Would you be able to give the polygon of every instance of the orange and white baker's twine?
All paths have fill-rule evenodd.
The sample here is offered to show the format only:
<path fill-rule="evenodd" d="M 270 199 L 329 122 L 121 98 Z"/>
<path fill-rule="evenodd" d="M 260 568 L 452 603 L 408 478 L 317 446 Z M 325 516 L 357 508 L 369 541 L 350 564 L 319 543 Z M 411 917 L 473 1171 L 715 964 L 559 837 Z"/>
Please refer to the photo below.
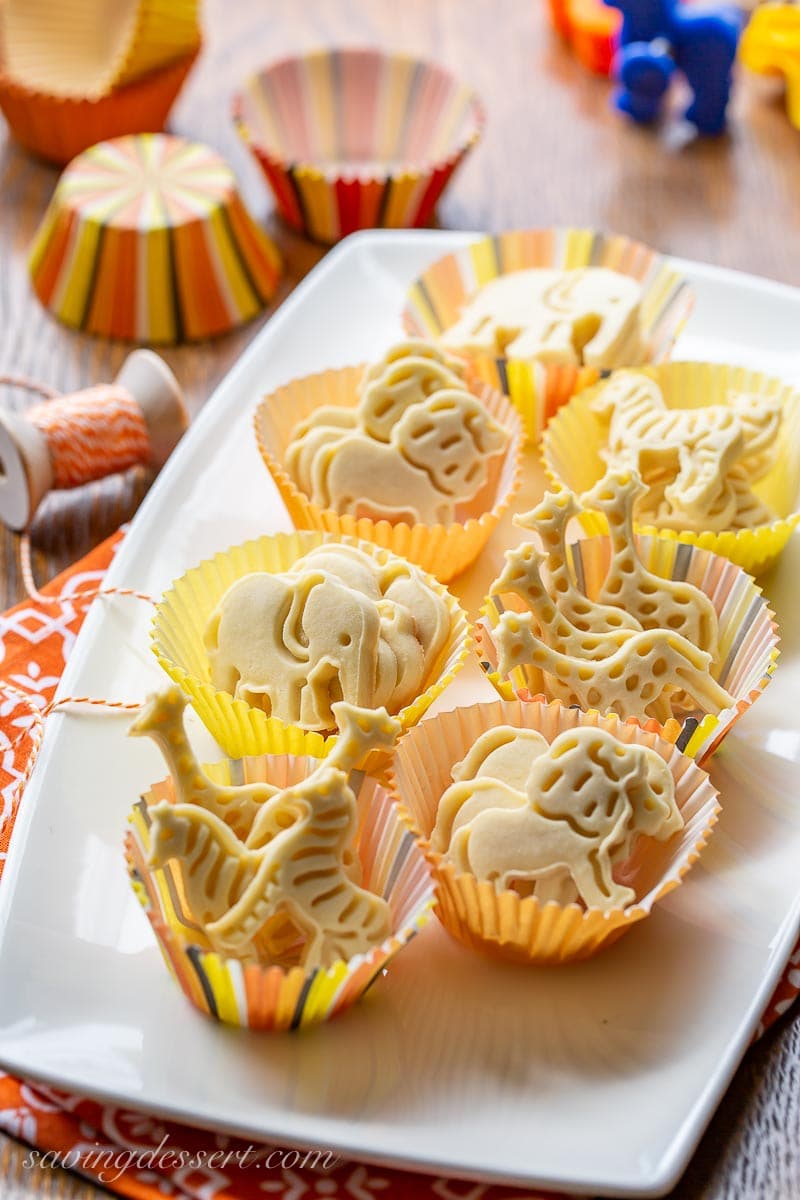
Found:
<path fill-rule="evenodd" d="M 101 385 L 72 396 L 62 396 L 53 389 L 23 376 L 2 374 L 0 383 L 36 394 L 45 401 L 28 408 L 24 417 L 44 436 L 49 449 L 55 489 L 69 489 L 148 462 L 151 458 L 150 438 L 144 416 L 130 393 L 116 385 Z M 28 693 L 11 683 L 0 681 L 0 690 L 19 700 L 29 712 L 33 723 L 8 747 L 14 749 L 26 738 L 30 739 L 30 751 L 22 777 L 18 781 L 18 795 L 24 790 L 34 767 L 43 736 L 45 718 L 56 709 L 72 706 L 83 706 L 113 712 L 132 712 L 141 708 L 141 702 L 131 703 L 84 696 L 65 696 L 39 707 Z M 27 595 L 37 604 L 50 606 L 64 604 L 64 596 L 41 593 L 34 579 L 29 534 L 23 531 L 18 544 L 20 573 Z M 156 603 L 151 595 L 129 588 L 100 587 L 70 594 L 69 604 L 87 604 L 102 596 L 131 596 L 150 603 Z"/>
<path fill-rule="evenodd" d="M 48 445 L 53 475 L 53 486 L 57 489 L 69 489 L 139 465 L 146 465 L 151 459 L 150 437 L 145 419 L 133 396 L 125 389 L 116 384 L 99 385 L 69 396 L 62 396 L 50 388 L 24 376 L 0 375 L 0 384 L 23 389 L 41 396 L 45 401 L 26 410 L 25 419 L 40 431 Z"/>

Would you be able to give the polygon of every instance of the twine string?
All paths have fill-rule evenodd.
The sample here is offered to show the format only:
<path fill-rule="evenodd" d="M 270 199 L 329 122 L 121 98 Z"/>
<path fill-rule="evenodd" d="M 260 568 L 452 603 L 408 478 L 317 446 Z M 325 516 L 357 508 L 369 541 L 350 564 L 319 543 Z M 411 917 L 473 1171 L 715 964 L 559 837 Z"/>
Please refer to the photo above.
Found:
<path fill-rule="evenodd" d="M 69 396 L 56 396 L 31 407 L 25 414 L 26 418 L 44 437 L 48 445 L 53 473 L 53 488 L 68 489 L 150 462 L 152 457 L 149 431 L 141 410 L 130 392 L 116 384 L 104 384 L 87 389 Z"/>
<path fill-rule="evenodd" d="M 55 389 L 23 375 L 0 374 L 0 386 L 15 387 L 39 396 L 42 401 L 27 410 L 26 418 L 44 436 L 50 452 L 54 484 L 57 489 L 70 488 L 149 462 L 151 458 L 150 438 L 144 416 L 130 393 L 116 385 L 102 385 L 65 397 Z M 33 722 L 5 747 L 14 752 L 25 739 L 30 740 L 30 753 L 14 790 L 15 801 L 27 785 L 37 760 L 43 737 L 45 718 L 57 710 L 74 707 L 119 714 L 139 710 L 144 702 L 127 702 L 87 696 L 64 696 L 50 701 L 40 707 L 29 693 L 8 681 L 0 680 L 0 690 L 17 699 L 30 714 Z M 38 588 L 34 575 L 29 531 L 24 531 L 17 540 L 20 572 L 27 596 L 35 603 L 43 606 L 86 605 L 99 597 L 128 596 L 153 604 L 156 600 L 147 593 L 130 588 L 102 587 L 65 594 L 47 595 Z"/>

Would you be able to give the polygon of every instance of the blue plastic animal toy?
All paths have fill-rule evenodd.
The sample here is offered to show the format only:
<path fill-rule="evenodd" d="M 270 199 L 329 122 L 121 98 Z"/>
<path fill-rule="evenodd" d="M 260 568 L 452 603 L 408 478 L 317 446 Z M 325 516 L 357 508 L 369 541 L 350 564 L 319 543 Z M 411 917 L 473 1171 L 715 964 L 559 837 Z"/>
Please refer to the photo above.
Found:
<path fill-rule="evenodd" d="M 616 106 L 639 123 L 650 123 L 658 117 L 671 80 L 677 70 L 683 73 L 693 93 L 693 99 L 684 116 L 703 134 L 723 133 L 731 85 L 731 70 L 745 16 L 739 9 L 722 6 L 713 8 L 682 4 L 679 0 L 606 0 L 607 4 L 620 10 L 623 15 L 619 49 L 615 58 L 613 72 L 622 86 L 615 97 Z"/>

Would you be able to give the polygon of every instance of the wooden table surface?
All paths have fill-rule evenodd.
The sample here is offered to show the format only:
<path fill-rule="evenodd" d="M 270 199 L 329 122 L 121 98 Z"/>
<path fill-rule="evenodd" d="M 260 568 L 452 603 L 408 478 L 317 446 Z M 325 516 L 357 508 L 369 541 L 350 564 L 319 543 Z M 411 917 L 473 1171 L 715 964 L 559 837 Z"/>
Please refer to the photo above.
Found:
<path fill-rule="evenodd" d="M 333 44 L 374 44 L 436 58 L 473 84 L 485 101 L 489 117 L 484 139 L 456 178 L 438 213 L 443 228 L 480 230 L 570 224 L 617 230 L 673 253 L 800 284 L 800 134 L 789 125 L 779 98 L 751 80 L 739 80 L 729 137 L 688 142 L 677 123 L 659 132 L 636 130 L 609 109 L 609 84 L 586 73 L 551 33 L 544 17 L 544 0 L 323 0 L 308 4 L 283 0 L 206 0 L 206 49 L 172 117 L 173 130 L 211 143 L 227 157 L 241 178 L 246 200 L 280 243 L 288 266 L 278 303 L 323 253 L 275 223 L 265 188 L 228 120 L 230 93 L 249 70 L 281 54 Z M 800 1021 L 790 1016 L 749 1052 L 674 1197 L 684 1200 L 789 1200 L 800 1195 Z M 64 390 L 111 378 L 128 350 L 124 347 L 65 330 L 43 311 L 30 290 L 25 254 L 58 176 L 7 140 L 0 144 L 0 372 L 25 373 Z M 75 559 L 134 512 L 148 481 L 138 474 L 47 501 L 33 529 L 39 581 Z M 270 313 L 223 340 L 165 351 L 196 412 Z M 23 1168 L 24 1147 L 0 1136 L 0 1195 L 6 1200 L 55 1195 L 86 1200 L 100 1190 L 61 1171 Z M 5 607 L 22 596 L 14 539 L 1 533 L 0 599 Z"/>

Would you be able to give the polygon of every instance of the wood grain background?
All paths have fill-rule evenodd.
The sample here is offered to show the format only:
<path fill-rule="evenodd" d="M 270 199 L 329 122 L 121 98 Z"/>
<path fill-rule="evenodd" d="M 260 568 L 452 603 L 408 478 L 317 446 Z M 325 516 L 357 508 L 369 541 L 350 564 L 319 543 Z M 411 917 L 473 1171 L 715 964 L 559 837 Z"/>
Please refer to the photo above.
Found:
<path fill-rule="evenodd" d="M 800 133 L 790 128 L 777 89 L 739 79 L 728 137 L 693 141 L 676 120 L 657 131 L 636 130 L 610 111 L 608 83 L 588 75 L 549 32 L 542 0 L 381 0 L 206 0 L 206 49 L 174 112 L 172 129 L 216 146 L 238 171 L 249 207 L 276 237 L 286 257 L 287 273 L 276 304 L 319 259 L 323 252 L 275 224 L 268 194 L 229 120 L 229 96 L 248 71 L 284 53 L 330 45 L 379 45 L 435 58 L 472 83 L 486 102 L 488 122 L 483 142 L 465 164 L 440 208 L 439 221 L 446 228 L 482 230 L 557 224 L 582 224 L 624 232 L 673 253 L 800 284 Z M 795 1200 L 800 1194 L 800 1022 L 791 1016 L 750 1051 L 672 1200 Z M 58 176 L 56 170 L 34 161 L 9 140 L 0 143 L 0 372 L 26 373 L 67 391 L 112 377 L 129 348 L 79 335 L 59 326 L 33 298 L 27 274 L 26 252 Z M 134 512 L 149 483 L 143 472 L 47 500 L 33 528 L 37 574 L 40 581 L 82 554 Z M 165 351 L 196 412 L 270 313 L 222 340 Z M 23 1168 L 24 1147 L 0 1136 L 0 1195 L 5 1200 L 50 1196 L 87 1200 L 101 1191 L 60 1171 Z M 6 606 L 22 596 L 14 539 L 0 532 L 0 600 Z M 0 399 L 10 405 L 26 401 L 9 392 Z M 675 94 L 676 117 L 685 97 Z"/>

